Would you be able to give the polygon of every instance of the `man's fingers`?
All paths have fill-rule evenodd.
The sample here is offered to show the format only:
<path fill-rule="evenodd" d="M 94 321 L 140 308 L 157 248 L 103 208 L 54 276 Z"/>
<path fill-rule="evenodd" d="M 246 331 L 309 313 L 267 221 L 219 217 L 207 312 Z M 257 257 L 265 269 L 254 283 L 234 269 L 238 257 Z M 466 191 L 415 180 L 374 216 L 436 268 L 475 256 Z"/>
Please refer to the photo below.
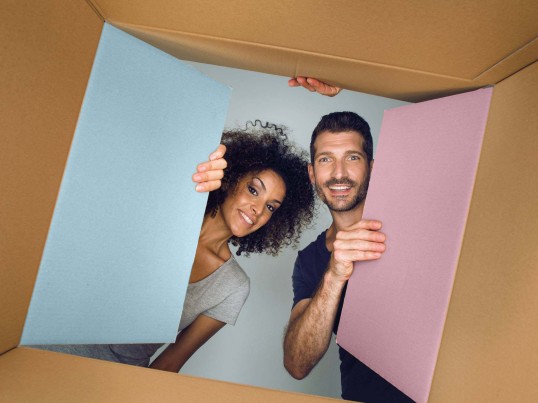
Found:
<path fill-rule="evenodd" d="M 348 264 L 352 262 L 359 261 L 375 260 L 378 259 L 382 256 L 382 252 L 371 251 L 369 250 L 365 251 L 355 250 L 341 250 L 337 251 L 334 251 L 334 256 L 335 262 L 343 264 Z"/>
<path fill-rule="evenodd" d="M 379 231 L 382 227 L 382 222 L 378 220 L 367 220 L 363 219 L 344 229 L 344 231 L 354 231 L 362 229 L 374 231 Z"/>
<path fill-rule="evenodd" d="M 300 76 L 296 78 L 296 79 L 299 84 L 308 90 L 312 92 L 314 92 L 317 90 L 307 81 L 309 80 L 305 77 Z"/>
<path fill-rule="evenodd" d="M 356 230 L 350 230 L 338 231 L 336 235 L 336 240 L 349 241 L 357 241 L 361 240 L 377 242 L 385 242 L 386 238 L 385 234 L 379 231 L 375 231 L 364 229 L 358 229 Z"/>
<path fill-rule="evenodd" d="M 384 252 L 386 248 L 385 244 L 381 242 L 377 242 L 375 241 L 371 242 L 366 240 L 339 240 L 335 240 L 333 245 L 335 250 L 348 250 L 363 251 Z"/>
<path fill-rule="evenodd" d="M 301 86 L 301 85 L 297 80 L 296 78 L 292 78 L 288 80 L 288 86 L 292 87 L 296 87 Z"/>
<path fill-rule="evenodd" d="M 288 80 L 288 85 L 291 87 L 296 87 L 301 86 L 308 90 L 312 92 L 316 92 L 322 95 L 332 97 L 336 95 L 341 91 L 340 87 L 330 85 L 324 82 L 312 77 L 297 76 Z"/>

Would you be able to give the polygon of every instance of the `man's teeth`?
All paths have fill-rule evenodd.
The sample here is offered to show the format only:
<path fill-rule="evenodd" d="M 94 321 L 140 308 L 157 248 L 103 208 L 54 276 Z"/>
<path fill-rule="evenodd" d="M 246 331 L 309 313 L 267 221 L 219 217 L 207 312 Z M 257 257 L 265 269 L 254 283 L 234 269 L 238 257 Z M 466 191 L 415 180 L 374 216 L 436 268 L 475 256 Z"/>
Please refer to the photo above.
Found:
<path fill-rule="evenodd" d="M 332 190 L 338 190 L 336 191 L 342 190 L 346 190 L 350 189 L 350 186 L 330 186 L 329 188 Z"/>
<path fill-rule="evenodd" d="M 247 215 L 242 212 L 240 212 L 240 213 L 246 222 L 250 224 L 251 226 L 253 223 L 253 222 Z"/>

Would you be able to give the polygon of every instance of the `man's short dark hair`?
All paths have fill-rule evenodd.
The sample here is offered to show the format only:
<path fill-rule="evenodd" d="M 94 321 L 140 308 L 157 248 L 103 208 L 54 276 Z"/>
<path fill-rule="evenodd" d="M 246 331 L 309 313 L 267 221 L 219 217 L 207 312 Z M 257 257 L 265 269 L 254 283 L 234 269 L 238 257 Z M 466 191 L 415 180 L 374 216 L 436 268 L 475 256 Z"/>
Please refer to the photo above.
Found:
<path fill-rule="evenodd" d="M 333 112 L 322 117 L 312 134 L 310 145 L 311 162 L 314 163 L 315 150 L 314 145 L 316 139 L 319 134 L 326 131 L 334 133 L 339 132 L 354 131 L 363 136 L 363 150 L 367 156 L 368 164 L 373 160 L 373 141 L 368 123 L 359 115 L 353 112 L 346 111 L 344 112 Z"/>

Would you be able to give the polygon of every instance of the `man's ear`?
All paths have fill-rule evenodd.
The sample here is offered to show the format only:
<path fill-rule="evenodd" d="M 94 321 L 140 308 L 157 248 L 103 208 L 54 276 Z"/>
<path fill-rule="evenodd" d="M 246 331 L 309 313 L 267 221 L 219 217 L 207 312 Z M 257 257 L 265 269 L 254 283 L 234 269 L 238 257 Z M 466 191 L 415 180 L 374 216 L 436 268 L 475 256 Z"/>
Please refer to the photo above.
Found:
<path fill-rule="evenodd" d="M 315 175 L 313 165 L 310 163 L 308 163 L 308 172 L 311 184 L 314 185 L 315 183 Z"/>
<path fill-rule="evenodd" d="M 373 158 L 370 162 L 370 172 L 372 171 L 374 164 L 374 160 Z"/>

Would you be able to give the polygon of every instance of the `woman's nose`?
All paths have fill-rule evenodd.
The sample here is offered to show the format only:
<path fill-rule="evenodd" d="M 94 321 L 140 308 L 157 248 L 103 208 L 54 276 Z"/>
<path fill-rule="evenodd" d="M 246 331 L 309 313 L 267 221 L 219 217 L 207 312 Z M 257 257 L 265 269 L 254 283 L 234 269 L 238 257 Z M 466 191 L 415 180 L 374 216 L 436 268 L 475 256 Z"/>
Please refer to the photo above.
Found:
<path fill-rule="evenodd" d="M 262 211 L 261 202 L 255 202 L 257 203 L 252 203 L 251 208 L 252 213 L 256 216 L 258 215 L 258 213 Z"/>

